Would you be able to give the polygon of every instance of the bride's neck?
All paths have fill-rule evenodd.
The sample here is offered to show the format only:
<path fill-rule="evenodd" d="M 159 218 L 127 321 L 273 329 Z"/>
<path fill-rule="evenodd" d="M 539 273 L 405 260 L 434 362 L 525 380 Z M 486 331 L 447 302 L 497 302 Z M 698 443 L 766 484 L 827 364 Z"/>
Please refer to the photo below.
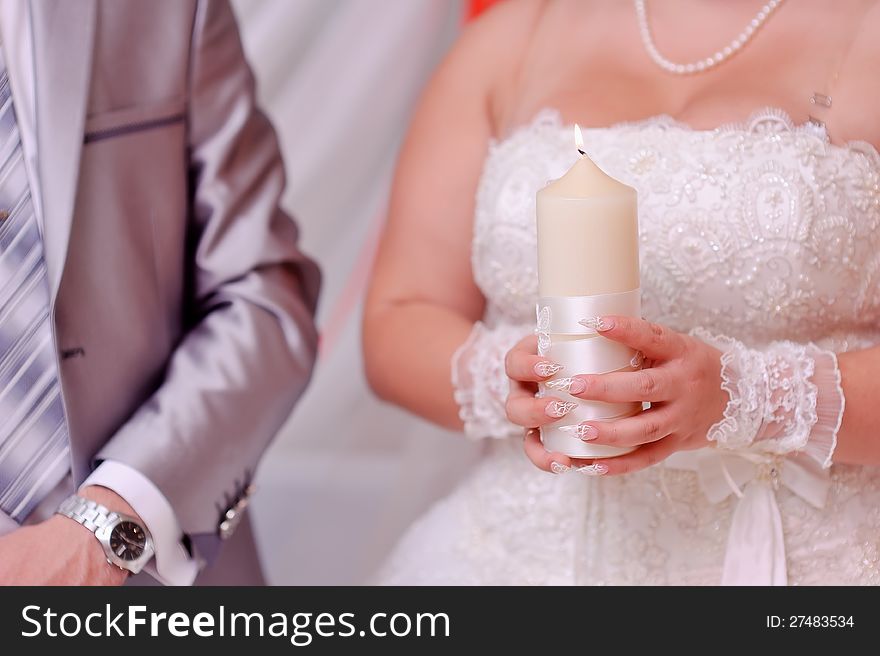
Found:
<path fill-rule="evenodd" d="M 702 130 L 746 119 L 754 110 L 769 106 L 781 108 L 799 124 L 812 118 L 825 122 L 834 141 L 865 140 L 880 146 L 880 127 L 875 118 L 880 105 L 880 84 L 866 66 L 880 51 L 864 40 L 872 25 L 858 27 L 864 18 L 880 26 L 874 2 L 846 4 L 849 13 L 812 0 L 800 0 L 796 11 L 784 4 L 741 53 L 710 72 L 687 76 L 669 75 L 648 58 L 639 34 L 631 2 L 587 2 L 565 0 L 549 4 L 532 32 L 531 41 L 520 49 L 523 58 L 513 79 L 501 85 L 494 103 L 495 137 L 502 138 L 529 120 L 542 108 L 553 107 L 567 120 L 597 127 L 664 114 Z M 670 19 L 690 6 L 698 14 L 686 20 L 691 28 L 705 24 L 699 43 L 712 52 L 726 43 L 736 19 L 753 9 L 748 1 L 734 3 L 681 0 L 650 3 L 649 10 L 661 12 L 651 24 L 656 30 L 658 47 L 663 48 L 663 31 L 671 47 L 663 54 L 674 60 L 688 61 L 704 54 L 685 27 Z M 834 95 L 831 109 L 810 102 L 814 93 Z M 805 46 L 803 34 L 815 33 L 811 26 L 824 21 L 822 36 Z M 572 33 L 572 39 L 560 39 L 560 33 Z M 676 41 L 689 44 L 675 49 Z M 720 15 L 722 26 L 714 25 Z"/>

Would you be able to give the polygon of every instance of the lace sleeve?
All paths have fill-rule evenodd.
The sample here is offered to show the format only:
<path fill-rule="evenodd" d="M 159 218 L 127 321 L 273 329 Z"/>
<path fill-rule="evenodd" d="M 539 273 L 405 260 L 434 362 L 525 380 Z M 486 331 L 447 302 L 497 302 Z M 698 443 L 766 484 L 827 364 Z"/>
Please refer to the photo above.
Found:
<path fill-rule="evenodd" d="M 452 380 L 455 399 L 460 409 L 459 415 L 464 423 L 464 434 L 471 439 L 490 438 L 503 438 L 523 435 L 523 428 L 507 421 L 505 404 L 509 391 L 509 380 L 505 373 L 504 362 L 507 351 L 531 331 L 528 327 L 508 325 L 502 325 L 492 329 L 488 328 L 481 322 L 477 322 L 467 340 L 455 353 L 452 360 Z"/>
<path fill-rule="evenodd" d="M 715 336 L 702 329 L 695 329 L 691 334 L 721 350 L 721 387 L 731 396 L 721 420 L 710 428 L 707 438 L 724 448 L 739 449 L 751 447 L 770 453 L 783 454 L 797 451 L 805 453 L 825 467 L 830 466 L 845 405 L 836 354 L 821 349 L 812 343 L 804 345 L 785 341 L 775 342 L 760 350 L 750 349 L 737 340 L 724 336 Z"/>

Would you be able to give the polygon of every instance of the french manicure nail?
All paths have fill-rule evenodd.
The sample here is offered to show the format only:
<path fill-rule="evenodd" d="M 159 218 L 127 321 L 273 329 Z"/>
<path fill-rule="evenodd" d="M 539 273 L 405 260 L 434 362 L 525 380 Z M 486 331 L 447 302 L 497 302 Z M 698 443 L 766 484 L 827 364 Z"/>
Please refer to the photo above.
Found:
<path fill-rule="evenodd" d="M 574 468 L 579 473 L 591 476 L 600 476 L 606 474 L 608 471 L 608 466 L 601 463 L 596 463 Z"/>
<path fill-rule="evenodd" d="M 576 424 L 578 425 L 564 426 L 559 428 L 560 431 L 570 433 L 574 436 L 583 441 L 591 441 L 597 439 L 599 435 L 598 430 L 595 426 L 588 424 Z"/>
<path fill-rule="evenodd" d="M 534 370 L 538 376 L 545 377 L 549 377 L 554 375 L 562 369 L 562 365 L 547 361 L 537 363 L 534 367 Z"/>
<path fill-rule="evenodd" d="M 556 391 L 560 391 L 567 392 L 571 394 L 579 394 L 586 390 L 586 385 L 582 378 L 574 377 L 568 377 L 545 382 L 544 384 L 546 388 Z"/>
<path fill-rule="evenodd" d="M 644 362 L 645 358 L 644 354 L 640 351 L 637 351 L 631 359 L 630 363 L 633 368 L 640 368 Z"/>
<path fill-rule="evenodd" d="M 578 407 L 578 404 L 574 402 L 567 402 L 554 400 L 547 405 L 545 409 L 546 414 L 550 417 L 557 418 L 563 417 L 577 407 Z"/>
<path fill-rule="evenodd" d="M 570 471 L 570 467 L 559 463 L 554 461 L 552 462 L 550 467 L 551 471 L 555 474 L 562 474 L 566 473 Z"/>
<path fill-rule="evenodd" d="M 578 322 L 581 325 L 589 329 L 599 332 L 606 331 L 612 328 L 614 324 L 611 320 L 606 318 L 597 316 L 597 317 L 586 318 Z"/>

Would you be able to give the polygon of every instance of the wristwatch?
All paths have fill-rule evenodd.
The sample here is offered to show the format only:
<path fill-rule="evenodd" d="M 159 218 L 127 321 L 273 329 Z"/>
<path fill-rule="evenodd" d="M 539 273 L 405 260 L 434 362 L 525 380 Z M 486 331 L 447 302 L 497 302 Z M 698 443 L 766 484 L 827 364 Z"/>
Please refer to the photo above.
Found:
<path fill-rule="evenodd" d="M 56 513 L 76 521 L 94 534 L 102 546 L 108 562 L 112 565 L 135 574 L 139 573 L 154 554 L 153 542 L 149 531 L 135 518 L 111 511 L 107 508 L 91 500 L 73 494 L 62 502 Z"/>

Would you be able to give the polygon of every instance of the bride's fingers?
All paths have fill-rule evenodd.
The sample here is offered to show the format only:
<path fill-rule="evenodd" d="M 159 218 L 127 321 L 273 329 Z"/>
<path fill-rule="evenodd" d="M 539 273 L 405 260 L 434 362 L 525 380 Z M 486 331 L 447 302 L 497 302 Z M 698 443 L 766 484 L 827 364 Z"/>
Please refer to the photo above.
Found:
<path fill-rule="evenodd" d="M 563 454 L 547 451 L 540 439 L 540 435 L 538 429 L 532 428 L 526 433 L 524 441 L 524 449 L 527 456 L 532 463 L 538 468 L 548 472 L 557 473 L 563 473 L 569 470 L 571 465 L 571 459 Z"/>
<path fill-rule="evenodd" d="M 635 446 L 655 442 L 672 434 L 677 428 L 674 412 L 669 405 L 659 405 L 634 416 L 611 421 L 588 421 L 577 425 L 575 434 L 582 439 L 591 443 L 623 447 Z"/>
<path fill-rule="evenodd" d="M 569 401 L 565 401 L 551 397 L 537 398 L 527 393 L 523 393 L 518 386 L 511 390 L 506 403 L 506 410 L 507 418 L 513 423 L 525 427 L 541 426 L 556 421 L 571 412 L 579 404 Z"/>
<path fill-rule="evenodd" d="M 592 324 L 604 337 L 620 342 L 640 351 L 648 358 L 662 361 L 677 357 L 685 347 L 685 340 L 682 335 L 664 326 L 638 318 L 615 315 L 596 318 Z"/>
<path fill-rule="evenodd" d="M 674 436 L 669 436 L 663 439 L 642 446 L 627 454 L 610 458 L 606 458 L 601 461 L 607 469 L 604 475 L 616 475 L 632 473 L 660 463 L 672 454 L 678 450 L 677 441 Z"/>
<path fill-rule="evenodd" d="M 679 396 L 679 386 L 669 369 L 662 366 L 637 371 L 608 373 L 604 374 L 584 374 L 574 377 L 582 381 L 584 390 L 572 395 L 584 399 L 610 402 L 622 402 L 645 401 L 655 402 L 673 400 Z"/>
<path fill-rule="evenodd" d="M 507 353 L 505 360 L 505 368 L 507 376 L 513 380 L 535 382 L 542 381 L 556 374 L 562 369 L 560 365 L 536 354 L 537 347 L 535 335 L 523 339 Z"/>

